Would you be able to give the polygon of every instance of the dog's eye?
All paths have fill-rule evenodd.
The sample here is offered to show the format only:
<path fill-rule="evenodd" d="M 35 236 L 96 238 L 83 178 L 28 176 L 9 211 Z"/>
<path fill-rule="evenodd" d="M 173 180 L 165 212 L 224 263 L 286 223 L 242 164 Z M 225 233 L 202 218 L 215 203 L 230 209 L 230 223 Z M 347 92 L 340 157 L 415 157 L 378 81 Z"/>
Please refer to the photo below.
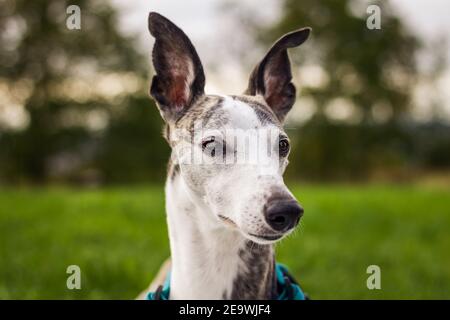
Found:
<path fill-rule="evenodd" d="M 215 141 L 215 137 L 211 136 L 213 137 L 209 137 L 202 141 L 202 150 L 205 150 L 208 146 L 209 145 Z"/>
<path fill-rule="evenodd" d="M 202 149 L 203 151 L 209 153 L 213 158 L 215 155 L 215 147 L 214 149 L 216 139 L 215 138 L 214 136 L 211 136 L 202 141 Z"/>
<path fill-rule="evenodd" d="M 288 153 L 290 148 L 289 141 L 285 138 L 280 138 L 279 143 L 279 152 L 280 156 L 284 157 L 287 156 Z"/>
<path fill-rule="evenodd" d="M 226 144 L 221 138 L 217 138 L 213 136 L 211 136 L 202 141 L 202 148 L 203 152 L 212 157 L 218 156 L 219 157 L 225 157 L 226 151 Z"/>

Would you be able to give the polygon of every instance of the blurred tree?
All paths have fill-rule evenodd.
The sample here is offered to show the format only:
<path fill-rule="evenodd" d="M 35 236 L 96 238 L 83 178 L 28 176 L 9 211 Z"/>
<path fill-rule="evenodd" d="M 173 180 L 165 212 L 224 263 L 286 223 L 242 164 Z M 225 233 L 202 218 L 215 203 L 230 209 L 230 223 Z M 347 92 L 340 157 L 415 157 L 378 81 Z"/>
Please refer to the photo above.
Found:
<path fill-rule="evenodd" d="M 122 35 L 118 30 L 118 19 L 116 13 L 107 1 L 62 1 L 58 0 L 16 1 L 7 0 L 0 3 L 0 27 L 3 31 L 0 37 L 0 82 L 7 83 L 11 95 L 21 96 L 29 122 L 22 130 L 10 131 L 0 128 L 0 163 L 3 176 L 15 181 L 21 177 L 37 182 L 43 182 L 56 172 L 69 171 L 75 167 L 89 168 L 90 164 L 108 163 L 108 170 L 127 171 L 127 167 L 119 161 L 123 158 L 111 158 L 105 161 L 105 155 L 98 152 L 111 154 L 109 146 L 115 144 L 111 139 L 123 139 L 118 135 L 118 131 L 128 137 L 130 145 L 135 140 L 132 133 L 141 134 L 136 128 L 148 127 L 145 137 L 138 137 L 141 144 L 138 156 L 146 149 L 148 159 L 150 153 L 166 154 L 159 140 L 160 132 L 159 116 L 146 117 L 150 112 L 140 111 L 143 117 L 134 116 L 132 124 L 126 114 L 136 114 L 136 100 L 140 108 L 155 108 L 148 97 L 146 80 L 148 69 L 146 61 L 135 49 L 134 38 Z M 66 27 L 67 7 L 74 4 L 81 8 L 81 30 L 70 30 Z M 138 170 L 148 169 L 153 165 L 160 169 L 161 160 L 150 160 Z M 128 127 L 118 124 L 121 118 L 125 120 Z M 97 167 L 100 176 L 104 175 L 103 167 Z M 148 138 L 148 144 L 142 143 L 144 138 Z M 112 128 L 108 125 L 110 121 L 114 122 Z M 114 154 L 121 154 L 119 149 Z M 134 154 L 127 154 L 132 159 Z"/>
<path fill-rule="evenodd" d="M 134 182 L 147 183 L 154 181 L 160 181 L 164 179 L 166 175 L 166 164 L 168 160 L 169 150 L 169 146 L 162 137 L 162 126 L 161 117 L 158 110 L 155 106 L 149 106 L 149 96 L 139 96 L 137 97 L 129 97 L 127 103 L 129 106 L 127 112 L 113 118 L 110 123 L 108 130 L 108 138 L 102 146 L 96 167 L 101 168 L 105 181 L 112 183 Z"/>
<path fill-rule="evenodd" d="M 338 98 L 356 107 L 363 123 L 370 123 L 376 121 L 379 114 L 384 112 L 389 120 L 399 119 L 400 115 L 409 109 L 412 90 L 418 75 L 416 63 L 416 54 L 421 45 L 418 37 L 407 30 L 401 20 L 397 17 L 387 1 L 378 1 L 372 2 L 348 0 L 317 1 L 313 0 L 298 1 L 294 0 L 285 0 L 279 22 L 261 33 L 263 41 L 268 42 L 278 37 L 282 34 L 303 26 L 312 26 L 313 32 L 309 43 L 298 56 L 303 63 L 315 65 L 324 70 L 322 81 L 315 86 L 308 86 L 308 82 L 302 89 L 302 96 L 313 96 L 318 108 L 315 117 L 323 117 L 325 109 L 333 99 Z M 381 29 L 370 30 L 366 25 L 366 19 L 371 15 L 366 12 L 368 5 L 376 4 L 381 10 Z M 318 77 L 317 70 L 309 76 Z M 305 73 L 301 78 L 308 77 Z"/>

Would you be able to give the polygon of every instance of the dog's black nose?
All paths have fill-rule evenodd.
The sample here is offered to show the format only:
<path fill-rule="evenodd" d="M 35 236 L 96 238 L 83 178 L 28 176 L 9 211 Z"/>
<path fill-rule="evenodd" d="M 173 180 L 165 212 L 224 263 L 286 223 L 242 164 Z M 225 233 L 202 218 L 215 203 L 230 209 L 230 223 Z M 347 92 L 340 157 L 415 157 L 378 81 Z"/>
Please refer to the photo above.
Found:
<path fill-rule="evenodd" d="M 265 218 L 267 222 L 274 230 L 282 232 L 289 230 L 296 226 L 304 212 L 303 208 L 299 205 L 297 201 L 291 199 L 285 200 L 277 199 L 279 200 L 273 200 L 268 203 L 265 209 Z"/>

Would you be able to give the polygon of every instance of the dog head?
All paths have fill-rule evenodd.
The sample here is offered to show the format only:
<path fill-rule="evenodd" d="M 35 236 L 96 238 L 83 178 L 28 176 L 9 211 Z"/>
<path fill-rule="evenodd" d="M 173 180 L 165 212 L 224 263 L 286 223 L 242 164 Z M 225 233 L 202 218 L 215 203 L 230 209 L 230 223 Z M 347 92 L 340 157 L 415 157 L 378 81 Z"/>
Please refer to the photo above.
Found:
<path fill-rule="evenodd" d="M 288 162 L 289 140 L 282 126 L 284 120 L 295 101 L 296 91 L 293 83 L 287 49 L 299 46 L 308 38 L 311 29 L 305 28 L 286 34 L 276 42 L 252 72 L 247 89 L 243 95 L 224 96 L 208 95 L 204 93 L 205 79 L 203 67 L 194 47 L 184 32 L 167 19 L 156 13 L 149 13 L 149 31 L 156 39 L 153 50 L 153 63 L 155 71 L 150 90 L 166 123 L 166 138 L 172 148 L 172 160 L 179 169 L 179 178 L 197 204 L 203 206 L 211 213 L 208 218 L 214 223 L 239 230 L 247 238 L 259 243 L 271 243 L 286 236 L 297 224 L 304 211 L 283 182 L 283 174 Z"/>

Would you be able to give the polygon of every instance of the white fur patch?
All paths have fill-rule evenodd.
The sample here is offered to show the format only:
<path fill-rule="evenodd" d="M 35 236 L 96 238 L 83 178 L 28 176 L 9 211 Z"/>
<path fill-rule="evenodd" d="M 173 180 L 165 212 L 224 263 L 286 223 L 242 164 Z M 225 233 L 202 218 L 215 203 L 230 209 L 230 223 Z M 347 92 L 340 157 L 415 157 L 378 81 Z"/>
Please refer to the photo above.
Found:
<path fill-rule="evenodd" d="M 230 122 L 230 127 L 237 129 L 252 129 L 262 126 L 253 108 L 248 105 L 242 101 L 236 100 L 228 96 L 224 96 L 223 109 L 229 116 Z"/>

